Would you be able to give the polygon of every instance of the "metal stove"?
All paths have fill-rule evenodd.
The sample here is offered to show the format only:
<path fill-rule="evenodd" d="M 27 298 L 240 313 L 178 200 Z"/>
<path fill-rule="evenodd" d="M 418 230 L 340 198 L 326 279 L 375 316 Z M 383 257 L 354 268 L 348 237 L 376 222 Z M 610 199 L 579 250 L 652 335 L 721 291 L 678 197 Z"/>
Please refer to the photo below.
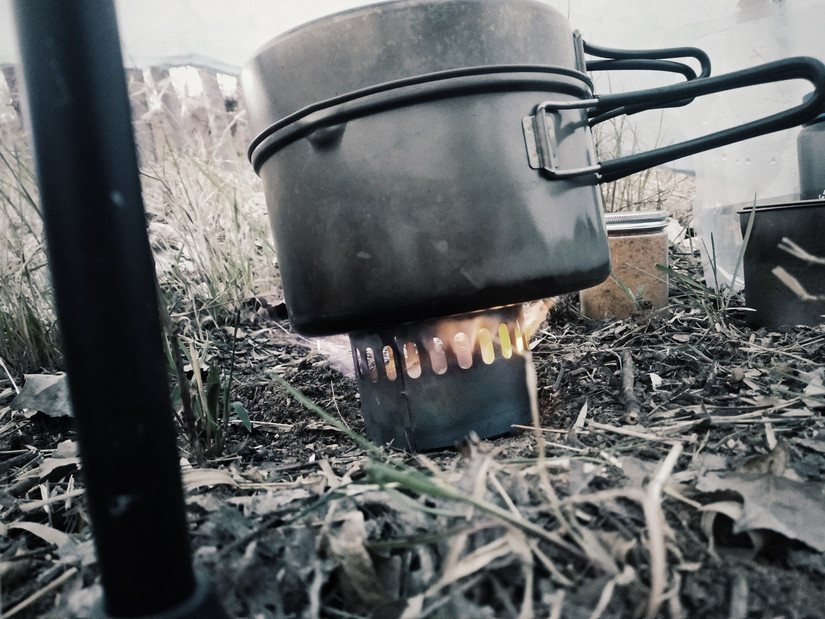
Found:
<path fill-rule="evenodd" d="M 379 330 L 364 330 L 350 334 L 353 356 L 367 434 L 373 441 L 415 451 L 442 447 L 454 444 L 472 431 L 485 438 L 510 433 L 514 424 L 530 424 L 536 401 L 534 366 L 522 326 L 522 306 L 516 305 Z"/>

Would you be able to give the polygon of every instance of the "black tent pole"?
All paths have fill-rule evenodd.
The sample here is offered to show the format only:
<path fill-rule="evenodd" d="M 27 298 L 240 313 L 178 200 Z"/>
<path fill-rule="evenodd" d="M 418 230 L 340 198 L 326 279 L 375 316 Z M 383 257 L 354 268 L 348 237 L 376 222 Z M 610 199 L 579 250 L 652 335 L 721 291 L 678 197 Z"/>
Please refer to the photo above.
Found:
<path fill-rule="evenodd" d="M 153 265 L 146 230 L 133 133 L 113 0 L 15 0 L 14 9 L 22 60 L 28 113 L 58 317 L 85 479 L 87 499 L 101 573 L 105 613 L 115 616 L 224 617 L 207 578 L 194 574 L 188 540 L 181 479 L 157 302 Z"/>

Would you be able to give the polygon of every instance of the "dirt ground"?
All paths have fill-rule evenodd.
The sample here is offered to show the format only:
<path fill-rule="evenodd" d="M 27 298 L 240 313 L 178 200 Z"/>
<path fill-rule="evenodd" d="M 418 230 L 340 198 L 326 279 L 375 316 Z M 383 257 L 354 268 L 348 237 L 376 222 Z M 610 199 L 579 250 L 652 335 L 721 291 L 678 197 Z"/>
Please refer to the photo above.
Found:
<path fill-rule="evenodd" d="M 287 322 L 253 310 L 243 317 L 237 340 L 236 396 L 251 414 L 252 432 L 233 422 L 225 454 L 197 469 L 182 438 L 181 451 L 191 464 L 183 473 L 194 563 L 211 574 L 230 617 L 631 617 L 822 617 L 825 606 L 825 395 L 825 325 L 773 332 L 750 328 L 739 296 L 720 309 L 709 296 L 699 297 L 687 280 L 671 278 L 671 307 L 660 315 L 594 322 L 580 316 L 576 297 L 560 299 L 530 346 L 538 377 L 541 431 L 519 429 L 514 435 L 419 455 L 389 451 L 367 452 L 345 432 L 363 433 L 357 383 L 345 372 L 348 352 L 340 340 L 316 342 L 291 333 Z M 100 587 L 82 495 L 82 471 L 72 449 L 71 420 L 9 409 L 14 392 L 9 378 L 0 373 L 0 579 L 3 616 L 85 616 Z M 692 257 L 672 255 L 674 267 L 688 277 L 698 277 Z M 276 376 L 331 415 L 327 420 L 307 408 Z M 229 341 L 227 329 L 214 334 Z"/>

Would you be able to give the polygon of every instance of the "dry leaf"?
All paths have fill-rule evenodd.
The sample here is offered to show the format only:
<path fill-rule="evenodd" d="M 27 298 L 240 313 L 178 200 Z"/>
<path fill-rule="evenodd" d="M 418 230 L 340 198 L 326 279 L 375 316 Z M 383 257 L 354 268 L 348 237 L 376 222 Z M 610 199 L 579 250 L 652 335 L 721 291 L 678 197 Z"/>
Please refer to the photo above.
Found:
<path fill-rule="evenodd" d="M 372 608 L 386 601 L 386 596 L 380 584 L 371 558 L 365 546 L 367 539 L 366 529 L 363 514 L 359 511 L 355 510 L 346 514 L 340 528 L 336 531 L 327 533 L 327 541 L 329 552 L 340 564 L 346 578 L 347 583 L 353 591 L 367 607 Z"/>
<path fill-rule="evenodd" d="M 68 381 L 65 373 L 50 375 L 42 374 L 24 375 L 25 382 L 19 393 L 9 406 L 14 410 L 22 410 L 29 411 L 28 417 L 39 411 L 52 417 L 72 416 L 71 402 L 69 398 Z"/>
<path fill-rule="evenodd" d="M 76 471 L 81 463 L 80 458 L 76 457 L 68 458 L 60 458 L 50 457 L 42 462 L 38 470 L 39 479 L 42 480 L 49 477 L 51 481 L 62 479 L 68 474 Z"/>
<path fill-rule="evenodd" d="M 821 399 L 825 394 L 825 368 L 819 368 L 811 372 L 804 372 L 800 373 L 800 378 L 808 384 L 804 390 L 804 395 L 808 397 L 802 399 L 806 405 L 814 407 L 821 406 Z"/>
<path fill-rule="evenodd" d="M 776 445 L 768 454 L 760 454 L 752 457 L 745 461 L 739 468 L 739 473 L 752 474 L 769 474 L 777 476 L 781 476 L 785 470 L 788 459 L 787 446 L 784 440 L 780 440 Z"/>
<path fill-rule="evenodd" d="M 820 552 L 825 552 L 825 482 L 802 482 L 772 475 L 751 475 L 738 473 L 726 474 L 709 473 L 697 481 L 697 488 L 703 492 L 730 491 L 737 493 L 743 497 L 742 513 L 734 520 L 734 534 L 761 529 L 767 529 L 804 543 Z"/>
<path fill-rule="evenodd" d="M 717 538 L 715 527 L 717 518 L 721 516 L 734 523 L 740 518 L 743 512 L 742 503 L 735 501 L 721 501 L 703 506 L 700 510 L 702 513 L 700 525 L 709 542 L 709 551 L 714 554 Z M 753 530 L 745 532 L 750 540 L 753 554 L 757 554 L 763 549 L 765 542 L 765 536 L 763 530 Z M 728 545 L 727 541 L 722 545 Z"/>
<path fill-rule="evenodd" d="M 793 440 L 794 444 L 798 445 L 816 452 L 821 453 L 825 453 L 825 441 L 821 440 L 801 438 L 797 438 Z"/>
<path fill-rule="evenodd" d="M 69 535 L 65 533 L 47 525 L 39 523 L 22 521 L 9 524 L 7 527 L 8 530 L 18 529 L 27 531 L 35 535 L 48 543 L 53 544 L 57 546 L 61 546 L 66 543 L 71 539 Z"/>
<path fill-rule="evenodd" d="M 232 477 L 229 472 L 221 469 L 191 469 L 183 471 L 183 485 L 186 490 L 191 490 L 203 486 L 229 485 L 233 486 L 237 486 L 237 482 Z"/>

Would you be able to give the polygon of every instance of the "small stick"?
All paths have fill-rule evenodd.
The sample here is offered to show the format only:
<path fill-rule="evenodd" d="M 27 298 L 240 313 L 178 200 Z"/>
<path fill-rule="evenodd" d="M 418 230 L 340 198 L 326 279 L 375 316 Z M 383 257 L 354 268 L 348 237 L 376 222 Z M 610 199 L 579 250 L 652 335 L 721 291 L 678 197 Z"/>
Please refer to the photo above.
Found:
<path fill-rule="evenodd" d="M 26 503 L 20 506 L 21 511 L 25 513 L 39 509 L 55 503 L 82 496 L 86 491 L 82 489 L 76 489 L 69 492 L 43 499 Z"/>
<path fill-rule="evenodd" d="M 770 272 L 775 276 L 795 294 L 801 301 L 812 301 L 817 302 L 825 300 L 825 295 L 816 295 L 809 293 L 799 280 L 792 275 L 781 266 L 777 266 Z"/>
<path fill-rule="evenodd" d="M 639 422 L 641 411 L 640 404 L 634 393 L 633 361 L 629 350 L 625 349 L 622 353 L 622 391 L 625 402 L 625 412 L 624 421 L 629 424 L 635 424 Z"/>
<path fill-rule="evenodd" d="M 12 375 L 2 357 L 0 357 L 0 366 L 4 371 L 11 383 L 15 393 L 19 395 L 20 391 Z"/>
<path fill-rule="evenodd" d="M 795 257 L 806 262 L 811 265 L 825 265 L 825 257 L 819 257 L 811 254 L 805 250 L 796 243 L 787 237 L 783 237 L 777 247 Z"/>
<path fill-rule="evenodd" d="M 673 441 L 673 437 L 662 436 L 650 433 L 642 432 L 637 431 L 619 426 L 612 426 L 592 421 L 588 421 L 588 427 L 589 429 L 606 431 L 626 436 L 652 441 L 664 441 L 669 442 Z"/>
<path fill-rule="evenodd" d="M 14 607 L 2 614 L 4 618 L 10 617 L 35 602 L 41 597 L 55 588 L 59 586 L 78 572 L 77 567 L 72 567 L 66 571 L 50 583 L 26 598 Z"/>

